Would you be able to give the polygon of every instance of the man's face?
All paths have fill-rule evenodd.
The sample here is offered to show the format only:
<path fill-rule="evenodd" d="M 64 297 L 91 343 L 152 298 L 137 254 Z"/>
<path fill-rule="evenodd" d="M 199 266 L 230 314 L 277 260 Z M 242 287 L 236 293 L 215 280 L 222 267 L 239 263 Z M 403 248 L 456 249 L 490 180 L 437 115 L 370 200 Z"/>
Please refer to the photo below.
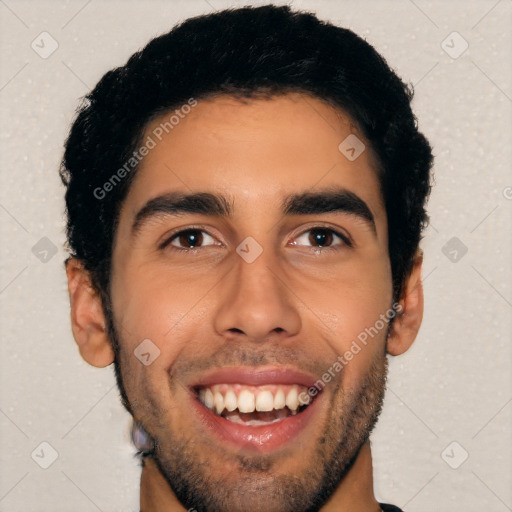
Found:
<path fill-rule="evenodd" d="M 377 419 L 382 402 L 386 371 L 385 346 L 387 328 L 379 329 L 350 360 L 340 359 L 364 330 L 373 327 L 392 304 L 392 284 L 387 242 L 387 222 L 375 167 L 369 148 L 352 162 L 337 148 L 351 132 L 364 140 L 347 116 L 311 96 L 291 94 L 268 100 L 252 100 L 245 104 L 228 96 L 201 102 L 145 156 L 122 208 L 113 251 L 111 298 L 114 324 L 120 346 L 118 362 L 131 410 L 156 441 L 155 459 L 172 488 L 186 507 L 214 510 L 300 511 L 319 503 L 337 487 Z M 226 198 L 226 214 L 197 200 L 173 211 L 176 192 L 185 195 L 205 193 Z M 293 397 L 320 380 L 322 391 L 304 408 Z M 308 194 L 316 194 L 337 191 L 339 201 L 308 201 Z M 146 358 L 152 364 L 143 364 L 133 353 L 143 340 L 149 340 Z M 148 136 L 168 115 L 154 121 L 145 131 Z M 335 202 L 340 209 L 328 211 Z M 293 207 L 285 213 L 285 202 Z"/>

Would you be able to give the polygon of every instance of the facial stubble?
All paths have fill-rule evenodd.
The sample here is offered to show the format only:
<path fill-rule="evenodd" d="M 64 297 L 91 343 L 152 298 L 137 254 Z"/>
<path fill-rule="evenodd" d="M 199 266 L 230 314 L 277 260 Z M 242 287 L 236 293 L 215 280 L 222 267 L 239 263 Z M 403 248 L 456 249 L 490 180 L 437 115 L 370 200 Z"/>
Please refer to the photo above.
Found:
<path fill-rule="evenodd" d="M 105 308 L 109 334 L 115 353 L 115 373 L 123 405 L 136 418 L 144 417 L 143 426 L 153 436 L 155 448 L 151 456 L 176 496 L 185 508 L 202 512 L 315 512 L 325 504 L 340 485 L 357 458 L 361 448 L 368 440 L 381 412 L 384 398 L 388 367 L 388 362 L 384 351 L 377 352 L 366 374 L 360 378 L 358 386 L 346 393 L 341 385 L 342 379 L 332 383 L 333 389 L 330 399 L 329 414 L 320 434 L 314 441 L 313 455 L 306 469 L 292 474 L 275 474 L 272 467 L 279 462 L 280 454 L 257 455 L 242 451 L 231 455 L 231 464 L 238 469 L 229 479 L 216 477 L 214 466 L 216 462 L 211 460 L 213 449 L 205 457 L 199 446 L 183 432 L 173 431 L 167 426 L 163 430 L 161 420 L 162 414 L 158 407 L 158 391 L 145 386 L 144 404 L 139 400 L 130 401 L 123 382 L 130 365 L 124 364 L 121 349 L 125 345 L 114 323 L 111 307 Z M 298 446 L 293 455 L 302 460 Z"/>

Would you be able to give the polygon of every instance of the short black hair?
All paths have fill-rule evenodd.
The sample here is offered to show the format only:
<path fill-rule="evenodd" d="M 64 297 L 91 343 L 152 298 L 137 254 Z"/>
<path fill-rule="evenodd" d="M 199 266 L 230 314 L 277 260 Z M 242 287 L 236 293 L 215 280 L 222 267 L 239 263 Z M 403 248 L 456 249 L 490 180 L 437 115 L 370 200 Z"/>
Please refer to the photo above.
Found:
<path fill-rule="evenodd" d="M 132 55 L 124 66 L 108 71 L 80 105 L 66 142 L 59 175 L 66 187 L 67 229 L 68 244 L 72 256 L 82 260 L 97 290 L 109 296 L 112 247 L 121 205 L 137 170 L 137 166 L 100 198 L 95 192 L 129 161 L 140 143 L 148 123 L 156 117 L 190 102 L 226 94 L 239 98 L 269 98 L 291 92 L 300 92 L 312 95 L 348 113 L 366 138 L 378 162 L 377 170 L 388 221 L 389 254 L 392 272 L 394 299 L 400 298 L 403 284 L 412 268 L 423 230 L 428 220 L 425 206 L 431 187 L 430 171 L 433 160 L 431 147 L 418 126 L 410 105 L 413 95 L 412 86 L 406 85 L 372 46 L 352 31 L 320 20 L 312 13 L 293 11 L 287 6 L 266 5 L 259 7 L 233 8 L 191 18 L 179 24 L 168 33 L 152 40 L 141 50 Z"/>

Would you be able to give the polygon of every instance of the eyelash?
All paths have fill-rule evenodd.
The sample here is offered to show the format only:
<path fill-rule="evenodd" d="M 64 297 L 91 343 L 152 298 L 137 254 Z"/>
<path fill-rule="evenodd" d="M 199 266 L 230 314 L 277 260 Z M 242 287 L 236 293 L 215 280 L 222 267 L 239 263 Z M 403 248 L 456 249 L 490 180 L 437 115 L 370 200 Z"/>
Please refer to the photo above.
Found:
<path fill-rule="evenodd" d="M 354 246 L 350 238 L 346 235 L 328 227 L 322 226 L 314 226 L 300 233 L 294 238 L 298 238 L 311 231 L 320 230 L 338 237 L 341 240 L 342 244 L 336 246 L 310 247 L 314 250 L 320 252 L 339 250 L 345 246 L 351 248 Z M 202 247 L 187 248 L 174 246 L 170 244 L 175 239 L 184 234 L 192 232 L 202 232 L 213 238 L 207 231 L 198 226 L 192 226 L 174 233 L 159 246 L 160 249 L 164 249 L 171 245 L 172 251 L 173 250 L 184 252 L 196 251 Z"/>

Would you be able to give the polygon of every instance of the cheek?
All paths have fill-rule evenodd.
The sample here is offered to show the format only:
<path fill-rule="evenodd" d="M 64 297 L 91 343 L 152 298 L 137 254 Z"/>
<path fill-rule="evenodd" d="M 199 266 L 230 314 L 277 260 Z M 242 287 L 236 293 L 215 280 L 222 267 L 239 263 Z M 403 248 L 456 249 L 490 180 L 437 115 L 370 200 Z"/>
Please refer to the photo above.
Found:
<path fill-rule="evenodd" d="M 127 266 L 113 283 L 112 296 L 116 325 L 122 338 L 122 349 L 125 354 L 133 354 L 141 343 L 145 343 L 156 352 L 158 356 L 151 365 L 152 369 L 169 368 L 185 346 L 193 326 L 198 324 L 204 313 L 200 304 L 194 305 L 197 301 L 197 293 L 189 286 L 185 286 L 164 273 L 157 273 L 148 267 L 134 269 Z"/>
<path fill-rule="evenodd" d="M 352 299 L 346 303 L 345 313 L 343 317 L 344 325 L 340 325 L 340 334 L 338 346 L 336 351 L 341 357 L 341 362 L 344 368 L 343 376 L 345 389 L 357 388 L 368 373 L 372 364 L 377 357 L 382 357 L 385 351 L 385 346 L 391 311 L 391 291 L 386 294 L 372 286 L 366 289 L 359 288 L 353 290 Z M 388 294 L 389 300 L 384 300 Z"/>
<path fill-rule="evenodd" d="M 326 334 L 317 344 L 319 350 L 326 350 L 324 344 L 326 339 L 332 352 L 344 358 L 344 368 L 347 379 L 350 375 L 363 375 L 379 351 L 383 352 L 390 318 L 392 302 L 392 286 L 390 269 L 387 260 L 383 258 L 372 262 L 358 262 L 331 275 L 329 279 L 323 279 L 314 286 L 310 283 L 303 284 L 297 295 L 301 297 L 307 297 L 307 307 L 315 313 L 317 327 Z"/>
<path fill-rule="evenodd" d="M 136 416 L 149 422 L 155 422 L 154 411 L 166 411 L 171 402 L 176 399 L 169 385 L 169 372 L 173 365 L 189 348 L 188 340 L 193 339 L 204 313 L 201 304 L 191 308 L 195 302 L 192 291 L 179 284 L 180 290 L 176 290 L 176 285 L 172 286 L 169 279 L 151 275 L 149 271 L 131 271 L 127 266 L 127 273 L 112 288 L 112 295 L 115 323 L 120 339 L 120 351 L 121 371 L 125 390 Z"/>

